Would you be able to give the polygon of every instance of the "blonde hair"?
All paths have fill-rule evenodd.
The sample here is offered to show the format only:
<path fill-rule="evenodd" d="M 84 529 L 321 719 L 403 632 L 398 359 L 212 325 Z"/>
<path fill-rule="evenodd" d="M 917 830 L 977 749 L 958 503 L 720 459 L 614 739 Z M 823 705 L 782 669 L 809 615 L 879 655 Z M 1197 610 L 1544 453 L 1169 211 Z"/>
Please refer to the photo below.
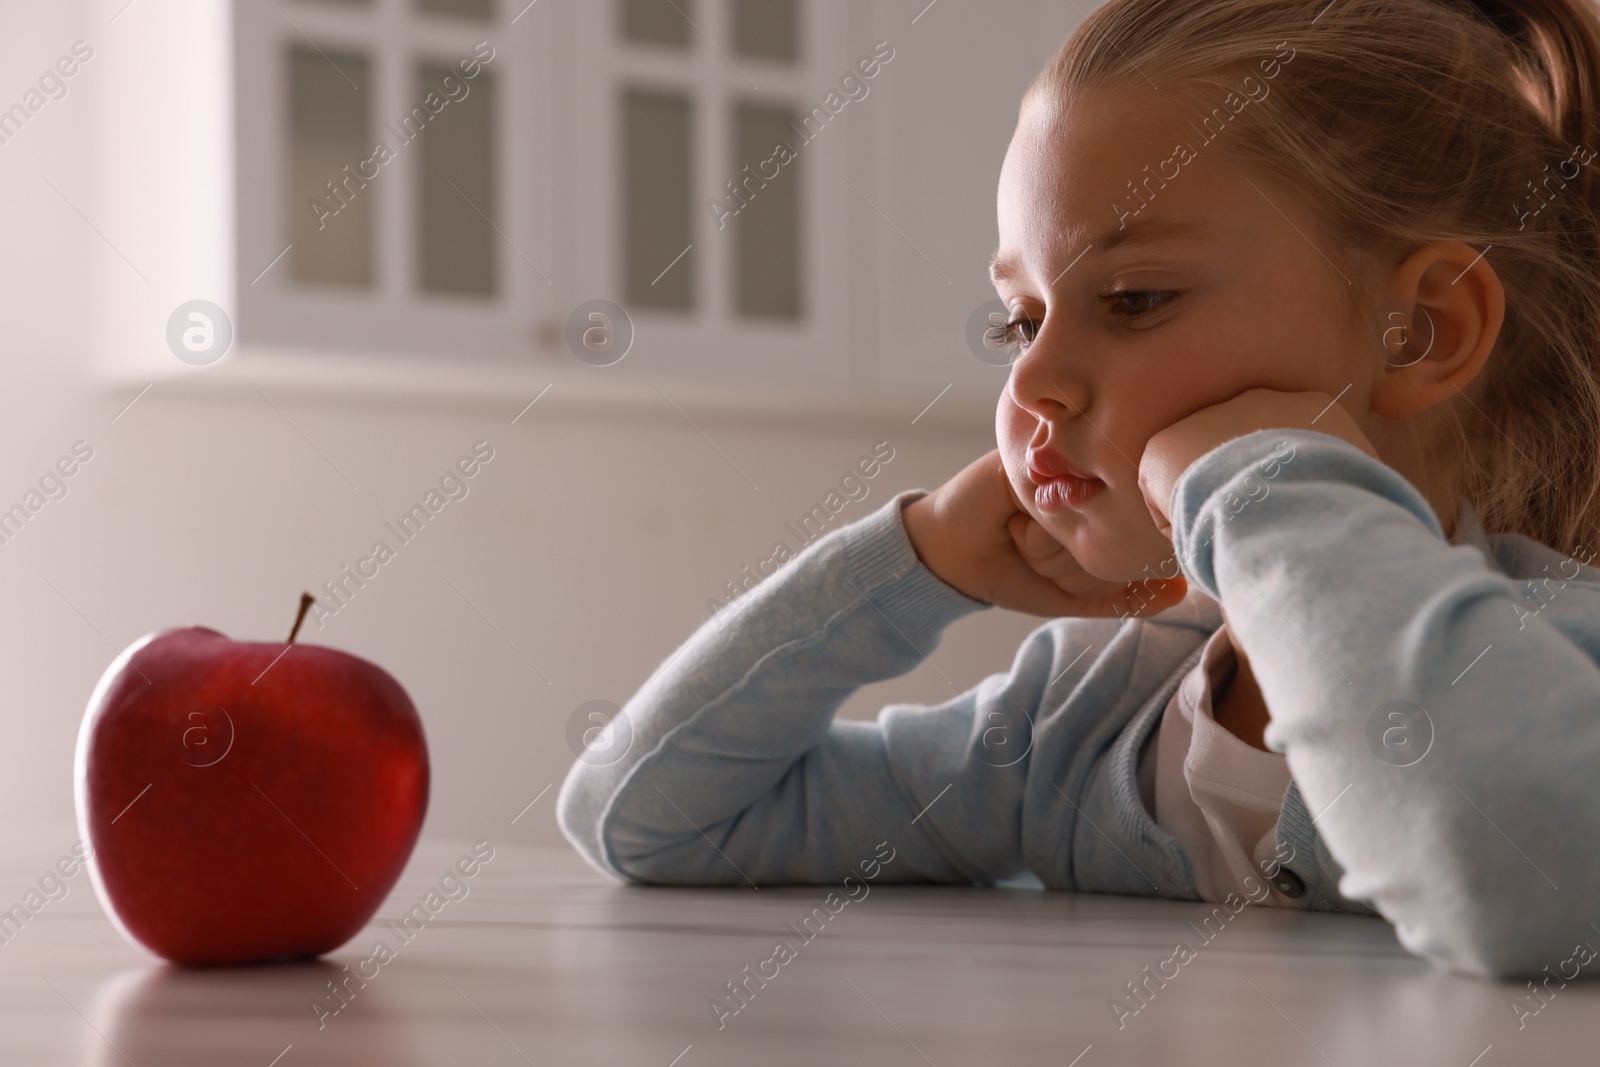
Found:
<path fill-rule="evenodd" d="M 1296 188 L 1319 213 L 1336 259 L 1353 264 L 1352 253 L 1398 259 L 1433 240 L 1457 240 L 1483 250 L 1505 289 L 1506 314 L 1501 332 L 1467 402 L 1441 404 L 1432 454 L 1450 457 L 1449 485 L 1472 503 L 1487 533 L 1516 532 L 1580 557 L 1588 533 L 1600 538 L 1600 186 L 1595 173 L 1600 118 L 1600 19 L 1588 0 L 1331 0 L 1111 0 L 1088 16 L 1029 88 L 1023 105 L 1136 84 L 1219 103 L 1287 42 L 1293 58 L 1277 65 L 1269 97 L 1243 110 L 1214 149 Z M 1356 303 L 1370 311 L 1373 297 L 1356 286 Z"/>

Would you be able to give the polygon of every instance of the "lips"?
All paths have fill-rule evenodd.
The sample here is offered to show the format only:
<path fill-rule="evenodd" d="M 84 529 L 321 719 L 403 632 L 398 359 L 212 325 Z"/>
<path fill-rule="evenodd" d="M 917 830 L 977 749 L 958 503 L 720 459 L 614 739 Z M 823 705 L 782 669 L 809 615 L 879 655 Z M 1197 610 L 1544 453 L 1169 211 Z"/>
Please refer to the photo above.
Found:
<path fill-rule="evenodd" d="M 1081 469 L 1059 454 L 1041 449 L 1030 449 L 1028 453 L 1028 467 L 1030 476 L 1036 484 L 1041 485 L 1060 479 L 1071 478 L 1087 481 L 1100 481 L 1095 476 Z"/>
<path fill-rule="evenodd" d="M 1043 512 L 1054 513 L 1080 508 L 1099 495 L 1106 487 L 1103 481 L 1078 467 L 1057 453 L 1035 448 L 1028 452 L 1028 474 L 1035 485 L 1034 502 Z"/>

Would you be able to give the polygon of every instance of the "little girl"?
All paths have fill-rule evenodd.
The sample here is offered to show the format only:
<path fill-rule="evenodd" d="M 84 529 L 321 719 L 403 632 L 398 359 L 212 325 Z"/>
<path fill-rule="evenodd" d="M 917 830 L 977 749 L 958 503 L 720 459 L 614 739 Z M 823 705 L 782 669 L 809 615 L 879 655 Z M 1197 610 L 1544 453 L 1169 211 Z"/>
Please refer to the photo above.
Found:
<path fill-rule="evenodd" d="M 1028 90 L 1000 177 L 994 282 L 1011 315 L 1002 333 L 1014 361 L 996 413 L 997 446 L 933 493 L 911 489 L 818 540 L 753 592 L 735 627 L 702 626 L 610 725 L 613 756 L 578 761 L 557 801 L 563 832 L 598 869 L 638 882 L 684 884 L 841 883 L 868 862 L 881 881 L 989 883 L 1032 875 L 1047 888 L 1382 915 L 1410 952 L 1469 974 L 1574 976 L 1600 944 L 1600 571 L 1587 565 L 1600 531 L 1600 184 L 1589 167 L 1600 122 L 1600 19 L 1586 0 L 1111 0 L 1088 17 Z M 873 723 L 833 719 L 857 687 L 906 673 L 931 655 L 948 623 L 991 605 L 1046 616 L 1003 672 L 936 706 L 889 705 Z"/>

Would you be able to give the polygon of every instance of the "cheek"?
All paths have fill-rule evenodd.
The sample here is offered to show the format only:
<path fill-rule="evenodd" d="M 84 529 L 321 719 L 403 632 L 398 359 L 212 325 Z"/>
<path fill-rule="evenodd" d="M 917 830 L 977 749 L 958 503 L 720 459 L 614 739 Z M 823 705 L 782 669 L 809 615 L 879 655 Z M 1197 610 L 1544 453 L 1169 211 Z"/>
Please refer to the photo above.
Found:
<path fill-rule="evenodd" d="M 1014 487 L 1020 488 L 1031 484 L 1027 474 L 1027 450 L 1038 429 L 1039 423 L 1035 417 L 1011 401 L 1009 386 L 1002 391 L 997 405 L 995 426 L 996 440 L 1006 470 Z"/>
<path fill-rule="evenodd" d="M 998 397 L 995 418 L 995 424 L 997 441 L 1004 445 L 1019 424 L 1036 422 L 1032 416 L 1022 410 L 1013 402 L 1010 391 L 1011 385 L 1009 379 Z"/>

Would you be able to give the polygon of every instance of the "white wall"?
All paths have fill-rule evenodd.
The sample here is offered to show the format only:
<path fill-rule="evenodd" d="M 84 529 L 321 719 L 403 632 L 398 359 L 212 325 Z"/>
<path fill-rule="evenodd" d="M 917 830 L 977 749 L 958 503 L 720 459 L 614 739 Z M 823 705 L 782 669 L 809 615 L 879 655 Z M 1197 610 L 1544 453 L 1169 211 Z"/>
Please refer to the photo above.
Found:
<path fill-rule="evenodd" d="M 73 744 L 88 693 L 117 651 L 152 629 L 202 623 L 243 639 L 282 640 L 302 589 L 314 590 L 353 560 L 477 438 L 490 439 L 498 454 L 457 501 L 323 629 L 302 637 L 372 659 L 400 678 L 425 718 L 435 777 L 427 832 L 557 842 L 551 791 L 513 828 L 509 819 L 571 764 L 565 725 L 574 707 L 596 697 L 621 703 L 708 614 L 706 602 L 747 564 L 754 564 L 875 440 L 889 439 L 897 451 L 866 499 L 840 516 L 858 519 L 902 487 L 933 487 L 993 444 L 992 427 L 930 431 L 908 425 L 919 399 L 908 397 L 907 415 L 857 423 L 700 417 L 694 421 L 760 488 L 756 491 L 679 415 L 607 417 L 536 408 L 510 425 L 526 398 L 454 407 L 274 396 L 283 415 L 254 395 L 198 398 L 155 387 L 114 422 L 134 390 L 109 395 L 89 385 L 85 312 L 91 264 L 116 242 L 75 211 L 89 198 L 89 93 L 113 91 L 92 63 L 12 141 L 0 146 L 0 203 L 5 205 L 0 261 L 0 507 L 10 506 L 80 437 L 96 450 L 63 499 L 47 505 L 0 554 L 0 822 L 70 819 Z M 929 667 L 857 693 L 845 714 L 868 718 L 889 701 L 938 701 L 1009 665 L 1019 639 L 1042 620 L 992 610 L 953 625 Z M 0 7 L 0 107 L 19 97 L 76 38 L 115 49 L 116 25 L 90 25 L 81 4 L 2 0 Z M 962 203 L 931 203 L 924 228 L 948 211 L 973 212 L 992 241 L 993 181 Z M 997 170 L 1015 110 L 978 117 L 992 128 L 980 146 Z M 1009 78 L 1021 88 L 1050 47 L 1033 42 Z M 447 577 L 505 632 L 515 650 L 447 585 Z M 909 234 L 941 248 L 937 233 Z"/>

